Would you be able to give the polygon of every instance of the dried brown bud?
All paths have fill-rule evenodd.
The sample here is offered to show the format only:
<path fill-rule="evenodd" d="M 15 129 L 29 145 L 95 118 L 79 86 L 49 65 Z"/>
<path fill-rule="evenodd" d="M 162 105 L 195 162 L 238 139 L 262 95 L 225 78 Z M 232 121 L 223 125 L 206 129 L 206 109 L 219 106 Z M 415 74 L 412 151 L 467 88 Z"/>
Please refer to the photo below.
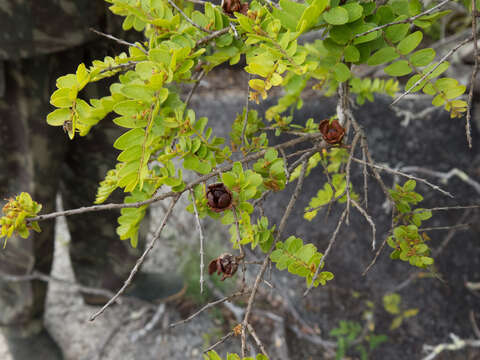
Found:
<path fill-rule="evenodd" d="M 330 144 L 340 144 L 345 134 L 345 129 L 339 124 L 338 120 L 334 120 L 330 123 L 330 119 L 326 119 L 321 121 L 319 125 L 319 130 L 323 136 L 325 141 Z"/>
<path fill-rule="evenodd" d="M 246 3 L 242 4 L 240 0 L 222 0 L 222 8 L 227 15 L 232 16 L 234 15 L 234 12 L 238 12 L 244 15 L 247 15 L 248 10 L 249 6 L 248 3 Z"/>
<path fill-rule="evenodd" d="M 216 212 L 220 212 L 232 208 L 232 194 L 230 190 L 222 183 L 216 183 L 208 186 L 206 194 L 207 199 L 207 203 L 211 210 Z"/>
<path fill-rule="evenodd" d="M 223 274 L 221 281 L 223 281 L 227 278 L 232 277 L 236 272 L 238 268 L 238 263 L 236 259 L 233 255 L 228 253 L 224 253 L 217 258 L 213 260 L 209 263 L 208 269 L 209 275 L 211 275 L 216 272 L 218 275 Z"/>

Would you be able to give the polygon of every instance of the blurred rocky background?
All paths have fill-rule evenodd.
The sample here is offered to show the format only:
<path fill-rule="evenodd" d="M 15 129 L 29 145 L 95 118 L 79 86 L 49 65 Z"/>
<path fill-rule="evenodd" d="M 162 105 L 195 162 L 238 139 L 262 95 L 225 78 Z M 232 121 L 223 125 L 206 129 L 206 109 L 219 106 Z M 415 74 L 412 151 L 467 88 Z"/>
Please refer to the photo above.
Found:
<path fill-rule="evenodd" d="M 469 225 L 452 229 L 430 231 L 430 246 L 435 253 L 435 274 L 415 268 L 406 263 L 389 259 L 390 250 L 387 245 L 372 268 L 365 276 L 361 275 L 376 254 L 371 248 L 371 229 L 364 217 L 352 208 L 349 226 L 344 225 L 328 258 L 325 269 L 334 273 L 336 277 L 327 286 L 314 289 L 304 298 L 305 281 L 273 268 L 266 276 L 269 285 L 262 283 L 251 322 L 274 360 L 334 359 L 339 353 L 350 359 L 421 359 L 427 354 L 421 351 L 425 344 L 434 345 L 451 341 L 450 333 L 465 339 L 474 339 L 480 335 L 476 325 L 480 320 L 480 229 L 479 212 L 473 208 L 435 212 L 433 218 L 425 223 L 425 227 Z M 70 360 L 113 359 L 201 359 L 203 351 L 236 326 L 247 298 L 213 307 L 191 321 L 172 329 L 167 325 L 190 315 L 207 303 L 232 293 L 240 282 L 239 274 L 223 283 L 207 279 L 207 293 L 199 294 L 199 266 L 198 235 L 193 215 L 177 204 L 175 213 L 145 266 L 162 272 L 182 269 L 189 287 L 185 295 L 158 308 L 146 308 L 125 303 L 111 307 L 93 323 L 87 319 L 99 308 L 85 305 L 72 284 L 51 281 L 45 318 L 49 329 Z M 441 109 L 431 108 L 430 99 L 412 95 L 391 109 L 389 98 L 377 97 L 375 101 L 354 109 L 354 115 L 366 132 L 371 153 L 376 162 L 425 178 L 453 194 L 455 198 L 449 198 L 418 182 L 417 189 L 425 198 L 421 206 L 427 208 L 445 206 L 478 204 L 480 196 L 480 164 L 478 122 L 473 123 L 473 148 L 469 150 L 465 138 L 464 119 L 452 119 Z M 248 77 L 234 70 L 220 69 L 203 80 L 190 103 L 199 116 L 207 116 L 215 134 L 225 136 L 233 119 L 245 104 Z M 321 253 L 325 250 L 344 205 L 335 204 L 329 212 L 323 210 L 310 222 L 303 218 L 304 209 L 326 180 L 319 166 L 305 180 L 304 187 L 283 236 L 295 235 L 315 244 Z M 390 227 L 391 219 L 383 194 L 370 172 L 368 212 L 375 219 L 377 230 L 377 246 L 382 243 Z M 68 257 L 69 235 L 64 219 L 58 219 L 53 277 L 75 282 Z M 206 239 L 206 263 L 230 248 L 228 228 L 205 218 L 202 222 Z M 294 117 L 300 124 L 313 117 L 317 122 L 335 113 L 336 100 L 308 94 L 302 109 L 295 111 Z M 264 204 L 265 214 L 274 222 L 278 222 L 296 184 L 289 184 L 284 191 L 269 196 Z M 480 350 L 466 348 L 455 352 L 445 352 L 436 359 L 480 359 Z M 240 340 L 232 337 L 216 349 L 222 355 L 240 351 Z M 384 308 L 384 295 L 398 293 L 398 314 L 392 314 Z M 353 185 L 361 194 L 363 186 L 362 165 L 353 163 Z M 164 205 L 158 203 L 150 213 L 152 228 L 160 222 Z M 403 178 L 382 172 L 387 186 L 405 182 Z M 0 338 L 0 359 L 9 360 L 4 344 Z M 248 342 L 253 355 L 260 351 L 251 337 Z M 255 276 L 258 265 L 250 265 L 247 280 Z M 263 254 L 248 252 L 249 258 L 261 260 Z M 151 318 L 159 318 L 150 330 Z M 259 111 L 274 103 L 271 99 Z M 271 144 L 281 140 L 272 136 Z M 185 196 L 180 205 L 189 204 Z"/>

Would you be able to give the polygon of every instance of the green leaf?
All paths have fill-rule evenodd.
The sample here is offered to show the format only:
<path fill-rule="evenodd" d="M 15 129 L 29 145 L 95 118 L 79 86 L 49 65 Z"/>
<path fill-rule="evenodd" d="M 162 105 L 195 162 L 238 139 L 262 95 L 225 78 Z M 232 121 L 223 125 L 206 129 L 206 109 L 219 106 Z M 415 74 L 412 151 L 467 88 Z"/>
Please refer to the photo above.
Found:
<path fill-rule="evenodd" d="M 384 69 L 385 73 L 392 76 L 402 76 L 407 75 L 412 72 L 412 70 L 408 64 L 408 61 L 404 60 L 400 60 L 396 62 L 391 64 Z"/>
<path fill-rule="evenodd" d="M 412 317 L 417 315 L 419 311 L 419 309 L 417 308 L 414 308 L 406 310 L 403 312 L 403 316 L 406 318 Z"/>
<path fill-rule="evenodd" d="M 407 16 L 410 14 L 409 11 L 409 4 L 408 0 L 394 0 L 390 2 L 390 4 L 395 14 L 399 15 L 403 15 Z"/>
<path fill-rule="evenodd" d="M 401 326 L 401 325 L 403 321 L 403 317 L 402 316 L 399 316 L 395 317 L 390 326 L 390 330 L 393 330 Z"/>
<path fill-rule="evenodd" d="M 236 179 L 234 175 L 232 173 L 228 172 L 221 174 L 222 182 L 224 183 L 227 188 L 233 188 L 233 187 L 236 183 Z"/>
<path fill-rule="evenodd" d="M 410 28 L 410 24 L 398 24 L 388 27 L 385 31 L 385 35 L 387 39 L 394 43 L 398 42 L 405 38 L 405 37 L 408 33 Z M 401 20 L 403 20 L 403 18 L 397 18 L 396 21 Z"/>
<path fill-rule="evenodd" d="M 349 14 L 347 10 L 341 7 L 332 7 L 329 11 L 323 13 L 323 17 L 326 22 L 332 25 L 341 25 L 347 23 L 349 20 Z"/>
<path fill-rule="evenodd" d="M 432 265 L 434 263 L 434 259 L 430 257 L 424 256 L 422 256 L 421 259 L 424 265 Z"/>
<path fill-rule="evenodd" d="M 417 51 L 410 56 L 410 62 L 411 62 L 413 66 L 425 66 L 431 63 L 434 59 L 436 54 L 434 50 L 431 48 L 425 48 L 427 49 L 422 49 Z"/>
<path fill-rule="evenodd" d="M 357 38 L 356 37 L 353 43 L 355 44 L 355 45 L 364 43 L 369 42 L 376 39 L 380 34 L 380 31 L 376 30 L 378 31 L 373 31 Z M 369 24 L 363 24 L 355 28 L 355 34 L 360 34 L 368 31 L 371 30 L 376 27 L 376 24 L 372 23 L 367 23 Z"/>
<path fill-rule="evenodd" d="M 52 126 L 62 126 L 65 122 L 66 121 L 70 120 L 72 115 L 71 112 L 72 111 L 68 108 L 64 108 L 60 109 L 57 109 L 47 115 L 47 123 Z"/>
<path fill-rule="evenodd" d="M 341 7 L 348 11 L 348 23 L 354 22 L 355 21 L 361 18 L 363 13 L 363 8 L 359 3 L 355 2 L 351 2 L 346 4 Z"/>
<path fill-rule="evenodd" d="M 135 145 L 121 152 L 117 159 L 120 161 L 125 162 L 129 162 L 134 160 L 141 159 L 140 158 L 142 154 L 142 146 L 140 145 Z"/>
<path fill-rule="evenodd" d="M 411 89 L 414 84 L 419 80 L 420 80 L 422 76 L 418 74 L 417 74 L 413 76 L 408 80 L 406 86 L 405 84 L 405 89 L 410 91 L 415 92 L 421 89 L 422 89 L 426 82 L 426 80 L 424 80 L 418 84 L 415 88 Z"/>
<path fill-rule="evenodd" d="M 391 314 L 398 314 L 400 311 L 399 304 L 400 306 L 401 299 L 400 295 L 396 293 L 390 293 L 392 294 L 388 294 L 383 297 L 383 303 L 385 310 Z"/>
<path fill-rule="evenodd" d="M 81 63 L 78 67 L 76 73 L 76 78 L 78 85 L 78 90 L 80 90 L 88 83 L 90 79 L 90 75 L 88 71 L 83 63 Z"/>
<path fill-rule="evenodd" d="M 59 77 L 56 81 L 56 85 L 59 89 L 62 88 L 73 88 L 77 86 L 77 79 L 76 75 L 72 74 L 70 74 L 63 76 Z"/>
<path fill-rule="evenodd" d="M 447 70 L 450 65 L 449 61 L 444 61 L 430 74 L 426 77 L 429 79 L 432 79 L 437 77 Z M 422 73 L 425 74 L 427 73 L 434 67 L 439 63 L 435 62 L 423 69 Z"/>
<path fill-rule="evenodd" d="M 50 99 L 50 103 L 56 107 L 59 108 L 67 108 L 72 106 L 74 98 L 76 98 L 76 90 L 74 91 L 71 89 L 67 88 L 63 88 L 55 91 L 52 95 Z"/>
<path fill-rule="evenodd" d="M 155 91 L 151 89 L 144 85 L 130 84 L 126 84 L 121 90 L 121 92 L 127 97 L 133 99 L 147 101 L 151 101 L 154 96 Z"/>
<path fill-rule="evenodd" d="M 422 10 L 422 5 L 420 1 L 421 0 L 410 0 L 408 5 L 409 13 L 410 16 L 414 16 L 420 14 Z"/>
<path fill-rule="evenodd" d="M 287 0 L 280 0 L 279 4 L 281 5 L 282 10 L 275 8 L 273 10 L 273 16 L 281 21 L 282 25 L 288 29 L 292 31 L 296 31 L 297 25 L 304 11 L 308 7 L 304 4 L 301 4 L 293 1 Z"/>
<path fill-rule="evenodd" d="M 335 79 L 340 82 L 343 82 L 349 79 L 351 75 L 349 68 L 343 63 L 338 63 L 333 67 L 334 75 Z"/>
<path fill-rule="evenodd" d="M 135 129 L 130 130 L 125 133 L 118 138 L 115 142 L 113 146 L 117 149 L 122 150 L 124 150 L 135 145 L 137 145 L 142 144 L 145 136 L 145 132 L 143 129 L 139 128 L 135 128 Z"/>
<path fill-rule="evenodd" d="M 312 244 L 308 244 L 303 246 L 296 252 L 295 251 L 295 256 L 302 260 L 303 261 L 308 264 L 310 260 L 316 252 L 316 247 Z"/>
<path fill-rule="evenodd" d="M 397 53 L 395 48 L 391 47 L 386 47 L 379 50 L 371 56 L 367 62 L 368 65 L 373 66 L 378 65 L 395 60 L 399 57 L 399 54 Z"/>
<path fill-rule="evenodd" d="M 325 9 L 329 2 L 328 0 L 313 0 L 310 5 L 304 10 L 300 19 L 298 22 L 296 29 L 297 32 L 302 33 L 309 29 L 317 23 L 319 19 L 319 17 Z"/>
<path fill-rule="evenodd" d="M 350 45 L 346 47 L 344 51 L 344 57 L 346 62 L 355 62 L 359 61 L 360 57 L 360 53 L 356 47 L 352 45 Z"/>
<path fill-rule="evenodd" d="M 341 44 L 346 44 L 353 38 L 353 34 L 349 26 L 345 25 L 340 25 L 342 26 L 333 26 L 333 27 L 330 31 L 330 36 L 336 43 Z"/>
<path fill-rule="evenodd" d="M 403 55 L 409 54 L 412 51 L 419 45 L 423 38 L 423 34 L 421 31 L 417 31 L 409 35 L 400 42 L 397 47 L 398 51 Z"/>
<path fill-rule="evenodd" d="M 414 190 L 416 186 L 416 181 L 411 179 L 409 180 L 408 180 L 404 183 L 403 188 L 404 191 L 409 192 Z"/>
<path fill-rule="evenodd" d="M 196 156 L 189 154 L 184 159 L 183 166 L 187 169 L 192 170 L 196 170 L 200 165 L 200 160 Z"/>
<path fill-rule="evenodd" d="M 285 240 L 285 247 L 288 252 L 293 254 L 294 253 L 298 251 L 303 245 L 303 241 L 301 239 L 294 236 L 291 236 Z"/>
<path fill-rule="evenodd" d="M 114 105 L 113 109 L 117 114 L 130 116 L 135 115 L 140 112 L 145 108 L 145 105 L 138 102 L 139 101 L 133 100 L 125 100 L 127 101 L 122 101 Z"/>

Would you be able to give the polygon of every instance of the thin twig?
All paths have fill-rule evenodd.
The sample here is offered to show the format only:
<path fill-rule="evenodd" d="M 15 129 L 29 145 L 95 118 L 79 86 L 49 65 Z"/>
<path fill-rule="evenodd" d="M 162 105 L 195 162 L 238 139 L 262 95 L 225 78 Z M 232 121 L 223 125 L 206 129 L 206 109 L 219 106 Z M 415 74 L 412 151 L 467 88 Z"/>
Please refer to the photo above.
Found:
<path fill-rule="evenodd" d="M 172 328 L 182 324 L 184 324 L 190 321 L 200 314 L 201 313 L 210 308 L 218 304 L 220 304 L 224 302 L 232 300 L 233 298 L 241 296 L 245 294 L 248 294 L 248 291 L 241 290 L 237 292 L 236 292 L 231 295 L 225 297 L 209 303 L 204 306 L 196 312 L 191 315 L 185 319 L 176 322 L 169 325 L 169 328 Z"/>
<path fill-rule="evenodd" d="M 365 150 L 366 149 L 362 148 L 362 159 L 365 163 L 363 165 L 363 175 L 364 185 L 363 189 L 364 193 L 364 198 L 365 210 L 368 210 L 368 174 L 366 162 L 366 155 Z"/>
<path fill-rule="evenodd" d="M 468 228 L 473 224 L 467 223 L 463 223 L 465 224 L 460 224 L 448 226 L 441 226 L 433 227 L 419 228 L 418 231 L 431 231 L 444 230 L 459 229 L 464 228 Z"/>
<path fill-rule="evenodd" d="M 348 116 L 351 122 L 356 133 L 361 133 L 361 147 L 366 157 L 366 162 L 363 163 L 368 165 L 372 164 L 373 165 L 374 163 L 373 159 L 369 151 L 367 139 L 365 133 L 363 129 L 359 124 L 353 115 L 350 110 Z M 374 176 L 388 200 L 393 201 L 388 189 L 385 184 L 378 171 L 372 166 L 372 171 Z M 355 160 L 355 158 L 352 159 Z"/>
<path fill-rule="evenodd" d="M 195 27 L 201 31 L 205 32 L 209 34 L 212 34 L 213 32 L 209 30 L 204 28 L 197 24 L 186 15 L 172 0 L 167 0 L 171 6 L 175 8 L 185 19 L 188 22 Z"/>
<path fill-rule="evenodd" d="M 453 48 L 444 56 L 443 56 L 439 62 L 419 79 L 403 93 L 393 101 L 390 105 L 391 106 L 395 105 L 398 102 L 404 97 L 408 94 L 418 85 L 426 78 L 432 73 L 444 62 L 460 48 L 472 40 L 472 37 L 469 37 L 458 44 Z"/>
<path fill-rule="evenodd" d="M 196 222 L 198 228 L 199 234 L 200 247 L 199 251 L 200 255 L 200 293 L 203 293 L 204 277 L 204 237 L 203 230 L 201 225 L 197 208 L 196 203 L 196 201 L 193 189 L 190 189 L 194 211 Z"/>
<path fill-rule="evenodd" d="M 346 208 L 345 208 L 340 217 L 335 230 L 334 231 L 327 247 L 316 270 L 311 283 L 305 291 L 303 295 L 303 296 L 307 296 L 313 287 L 321 268 L 322 268 L 325 261 L 332 248 L 332 247 L 335 242 L 340 229 L 345 219 L 346 213 Z"/>
<path fill-rule="evenodd" d="M 263 344 L 257 335 L 254 329 L 249 322 L 247 325 L 248 330 L 254 339 L 257 345 L 260 349 L 263 354 L 268 358 L 270 358 Z"/>
<path fill-rule="evenodd" d="M 100 74 L 111 71 L 121 70 L 125 70 L 133 68 L 140 62 L 136 61 L 128 61 L 128 62 L 114 66 L 110 66 L 100 71 Z"/>
<path fill-rule="evenodd" d="M 187 97 L 185 101 L 185 108 L 188 108 L 189 104 L 194 93 L 197 89 L 200 84 L 200 83 L 206 74 L 205 70 L 203 68 L 202 70 L 195 81 L 195 82 Z"/>
<path fill-rule="evenodd" d="M 210 41 L 222 35 L 227 33 L 230 29 L 230 27 L 227 27 L 220 30 L 216 31 L 205 37 L 201 39 L 196 42 L 196 47 L 198 47 L 209 42 Z"/>
<path fill-rule="evenodd" d="M 250 77 L 250 73 L 247 80 L 247 86 L 245 110 L 245 115 L 243 121 L 241 136 L 241 148 L 245 147 L 244 146 L 245 140 L 245 134 L 247 126 L 248 121 L 249 103 L 249 88 L 250 90 L 249 82 L 251 75 Z"/>
<path fill-rule="evenodd" d="M 433 189 L 440 192 L 441 193 L 452 198 L 454 197 L 452 194 L 447 191 L 444 190 L 438 186 L 433 184 L 426 180 L 412 175 L 407 174 L 404 172 L 397 170 L 392 169 L 386 166 L 384 166 L 368 162 L 366 164 L 370 167 L 373 168 L 382 170 L 398 175 L 421 182 L 427 185 Z M 362 160 L 355 158 L 352 159 L 355 161 L 364 164 L 365 162 Z"/>
<path fill-rule="evenodd" d="M 123 45 L 134 47 L 135 47 L 141 51 L 145 54 L 148 54 L 148 52 L 142 47 L 137 44 L 131 43 L 124 40 L 118 38 L 112 35 L 104 33 L 93 28 L 89 28 L 89 30 L 99 35 L 115 41 Z"/>
<path fill-rule="evenodd" d="M 288 162 L 286 154 L 284 150 L 283 149 L 279 149 L 279 151 L 281 155 L 284 162 L 284 168 L 286 179 L 286 183 L 284 184 L 288 184 L 290 176 L 290 173 L 288 169 Z"/>
<path fill-rule="evenodd" d="M 477 323 L 474 311 L 472 310 L 470 310 L 469 314 L 469 318 L 472 325 L 473 332 L 474 332 L 476 337 L 479 339 L 480 339 L 480 330 Z"/>
<path fill-rule="evenodd" d="M 246 329 L 252 309 L 255 296 L 258 290 L 259 285 L 270 260 L 270 255 L 275 247 L 276 244 L 279 240 L 282 234 L 288 218 L 290 214 L 302 188 L 307 166 L 307 161 L 304 161 L 299 178 L 298 178 L 296 187 L 292 195 L 278 227 L 275 239 L 269 251 L 266 255 L 260 270 L 257 275 L 248 301 L 246 310 L 242 325 L 242 332 L 241 336 L 242 346 L 242 357 L 245 357 L 246 351 Z"/>
<path fill-rule="evenodd" d="M 410 23 L 423 16 L 427 15 L 443 6 L 449 2 L 451 1 L 449 0 L 444 0 L 444 1 L 433 7 L 415 16 L 402 20 L 393 22 L 376 27 L 362 33 L 355 35 L 354 39 L 368 34 L 372 32 L 384 29 L 384 28 L 399 24 Z"/>
<path fill-rule="evenodd" d="M 308 160 L 304 160 L 300 173 L 298 178 L 296 187 L 288 204 L 284 214 L 282 218 L 278 227 L 275 242 L 279 241 L 291 212 L 297 200 L 303 185 L 304 179 L 306 175 Z"/>
<path fill-rule="evenodd" d="M 100 360 L 104 357 L 107 347 L 111 342 L 113 340 L 115 336 L 130 320 L 129 318 L 121 318 L 119 322 L 112 328 L 107 336 L 101 345 L 97 355 L 96 360 Z"/>
<path fill-rule="evenodd" d="M 451 169 L 447 172 L 442 172 L 428 169 L 423 167 L 415 166 L 408 166 L 400 169 L 401 171 L 422 173 L 430 176 L 440 178 L 441 182 L 447 184 L 450 178 L 455 176 L 464 182 L 473 187 L 478 194 L 480 194 L 480 183 L 474 180 L 467 174 L 463 171 L 456 168 Z"/>
<path fill-rule="evenodd" d="M 348 159 L 346 167 L 346 195 L 347 199 L 346 210 L 346 224 L 349 225 L 350 201 L 351 202 L 352 200 L 350 196 L 350 179 L 351 175 L 350 171 L 352 158 L 357 145 L 359 139 L 361 135 L 361 133 L 356 133 L 351 144 L 351 150 Z"/>
<path fill-rule="evenodd" d="M 374 222 L 372 218 L 368 214 L 356 201 L 352 199 L 351 201 L 352 203 L 357 209 L 365 218 L 370 225 L 372 229 L 372 250 L 375 250 L 376 242 L 376 227 Z"/>
<path fill-rule="evenodd" d="M 376 262 L 385 245 L 387 241 L 387 237 L 385 237 L 385 239 L 382 243 L 380 247 L 376 253 L 374 258 L 370 264 L 367 267 L 362 274 L 362 276 L 365 276 L 366 274 L 370 269 Z"/>
<path fill-rule="evenodd" d="M 162 318 L 165 312 L 166 307 L 165 303 L 161 303 L 157 308 L 154 314 L 144 327 L 134 332 L 130 335 L 130 340 L 135 343 L 136 342 L 140 339 L 144 337 L 150 332 L 152 331 Z"/>
<path fill-rule="evenodd" d="M 439 207 L 424 209 L 416 209 L 409 213 L 420 213 L 428 211 L 443 211 L 456 210 L 469 209 L 473 209 L 480 208 L 480 205 L 469 205 L 465 206 L 455 206 Z"/>
<path fill-rule="evenodd" d="M 30 281 L 34 280 L 38 280 L 46 282 L 56 282 L 70 286 L 74 288 L 83 293 L 104 296 L 110 298 L 115 294 L 108 290 L 99 288 L 95 288 L 81 285 L 75 282 L 68 280 L 47 275 L 43 273 L 39 272 L 35 270 L 31 274 L 21 275 L 9 275 L 11 274 L 0 273 L 0 278 L 7 281 L 16 282 Z M 117 299 L 117 303 L 122 303 L 121 299 Z"/>
<path fill-rule="evenodd" d="M 246 266 L 244 261 L 245 255 L 243 247 L 241 243 L 241 236 L 238 217 L 235 205 L 232 209 L 232 214 L 233 212 L 235 222 L 237 238 L 237 242 L 236 242 L 239 248 L 240 254 L 240 258 L 242 262 L 242 287 L 246 286 L 245 285 L 245 280 Z"/>
<path fill-rule="evenodd" d="M 421 360 L 432 360 L 445 350 L 454 351 L 460 350 L 466 347 L 480 347 L 480 340 L 466 339 L 462 339 L 451 332 L 450 337 L 452 339 L 452 343 L 444 343 L 433 346 L 424 344 L 423 349 L 425 352 L 429 352 L 429 354 Z"/>
<path fill-rule="evenodd" d="M 149 252 L 150 252 L 158 239 L 168 220 L 172 212 L 174 207 L 178 201 L 180 195 L 178 194 L 172 201 L 161 223 L 149 244 L 143 253 L 137 261 L 123 285 L 113 297 L 99 310 L 91 316 L 89 320 L 93 321 L 107 309 L 126 289 L 132 282 L 133 278 L 140 268 Z"/>
<path fill-rule="evenodd" d="M 479 56 L 477 40 L 477 13 L 476 0 L 471 0 L 472 12 L 472 32 L 474 51 L 474 66 L 471 77 L 470 82 L 470 86 L 467 104 L 466 124 L 465 126 L 467 141 L 470 149 L 472 147 L 471 128 L 470 124 L 474 90 L 475 86 L 475 80 L 478 72 L 479 66 Z"/>
<path fill-rule="evenodd" d="M 211 350 L 212 350 L 216 347 L 224 342 L 235 334 L 234 331 L 230 331 L 229 333 L 224 336 L 219 340 L 215 343 L 206 349 L 205 348 L 204 353 L 206 353 Z"/>

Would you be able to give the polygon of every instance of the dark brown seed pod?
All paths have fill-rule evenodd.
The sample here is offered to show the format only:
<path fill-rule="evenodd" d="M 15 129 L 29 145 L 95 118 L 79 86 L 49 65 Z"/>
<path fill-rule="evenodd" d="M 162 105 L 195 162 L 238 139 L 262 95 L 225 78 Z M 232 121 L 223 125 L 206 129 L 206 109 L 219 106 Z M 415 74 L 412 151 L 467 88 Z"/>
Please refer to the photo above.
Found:
<path fill-rule="evenodd" d="M 340 144 L 345 134 L 345 130 L 340 124 L 337 119 L 330 122 L 329 118 L 324 120 L 319 123 L 319 129 L 325 141 L 330 144 Z"/>
<path fill-rule="evenodd" d="M 230 190 L 222 183 L 216 183 L 208 186 L 206 194 L 207 199 L 207 203 L 211 210 L 217 212 L 221 212 L 228 209 L 232 208 L 232 194 Z"/>
<path fill-rule="evenodd" d="M 222 8 L 225 13 L 230 16 L 233 16 L 235 11 L 242 14 L 246 16 L 248 11 L 249 7 L 248 3 L 244 3 L 242 4 L 240 0 L 222 0 Z"/>
<path fill-rule="evenodd" d="M 211 275 L 216 272 L 218 275 L 223 274 L 221 281 L 223 281 L 227 278 L 232 277 L 236 272 L 238 268 L 238 264 L 237 260 L 233 255 L 228 253 L 224 253 L 217 258 L 213 260 L 209 263 L 208 269 L 209 275 Z"/>

